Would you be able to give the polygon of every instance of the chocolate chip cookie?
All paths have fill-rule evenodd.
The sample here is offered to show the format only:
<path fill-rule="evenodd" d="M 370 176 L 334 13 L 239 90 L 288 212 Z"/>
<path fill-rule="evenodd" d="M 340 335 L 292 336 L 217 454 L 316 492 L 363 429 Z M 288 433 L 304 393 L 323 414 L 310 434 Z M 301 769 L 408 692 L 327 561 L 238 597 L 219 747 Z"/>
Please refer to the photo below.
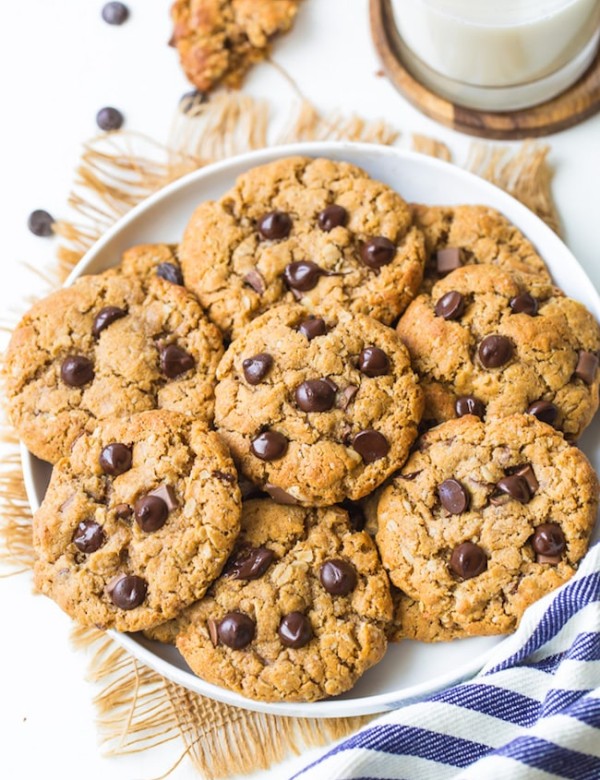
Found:
<path fill-rule="evenodd" d="M 385 627 L 392 610 L 388 581 L 372 541 L 366 533 L 353 531 L 346 512 L 340 508 L 309 509 L 278 505 L 269 499 L 247 501 L 243 507 L 242 530 L 235 549 L 222 574 L 203 599 L 185 611 L 178 621 L 176 645 L 194 672 L 204 679 L 257 700 L 311 701 L 338 694 L 350 689 L 364 672 L 381 659 L 386 649 Z"/>
<path fill-rule="evenodd" d="M 214 391 L 216 367 L 223 353 L 222 340 L 217 328 L 207 320 L 196 298 L 181 285 L 171 247 L 139 247 L 127 253 L 124 266 L 97 275 L 81 277 L 71 286 L 60 290 L 34 305 L 17 326 L 10 343 L 5 364 L 6 388 L 10 419 L 30 451 L 44 460 L 55 462 L 68 452 L 75 439 L 99 420 L 157 408 L 179 411 L 210 422 L 214 411 Z"/>
<path fill-rule="evenodd" d="M 521 414 L 484 423 L 472 414 L 440 425 L 420 438 L 414 452 L 400 474 L 383 490 L 377 509 L 377 544 L 391 581 L 408 596 L 400 604 L 401 632 L 404 636 L 431 641 L 465 636 L 502 634 L 513 631 L 527 606 L 570 578 L 587 549 L 598 506 L 598 481 L 584 454 L 564 440 L 563 436 L 531 415 Z"/>
<path fill-rule="evenodd" d="M 411 304 L 398 324 L 398 332 L 409 350 L 415 368 L 421 379 L 426 398 L 424 419 L 433 423 L 470 413 L 488 419 L 526 411 L 562 431 L 568 437 L 575 440 L 590 422 L 598 407 L 600 330 L 594 318 L 583 305 L 565 296 L 553 286 L 539 280 L 530 284 L 506 271 L 490 265 L 471 265 L 456 270 L 434 285 L 430 295 L 421 295 Z"/>
<path fill-rule="evenodd" d="M 405 349 L 394 330 L 364 315 L 353 314 L 342 309 L 317 317 L 298 304 L 278 306 L 252 323 L 244 334 L 231 344 L 219 366 L 214 421 L 243 473 L 279 502 L 324 507 L 348 498 L 357 499 L 367 494 L 404 463 L 416 434 L 423 406 L 422 394 Z"/>
<path fill-rule="evenodd" d="M 46 496 L 33 521 L 34 543 L 37 556 L 34 572 L 35 586 L 81 624 L 134 632 L 167 621 L 192 602 L 204 595 L 232 550 L 240 527 L 241 501 L 235 469 L 224 442 L 203 423 L 177 413 L 157 410 L 136 414 L 131 418 L 100 421 L 92 434 L 78 437 L 69 456 L 56 463 Z"/>
<path fill-rule="evenodd" d="M 396 193 L 351 164 L 329 160 L 291 157 L 255 168 L 238 178 L 237 185 L 218 201 L 203 203 L 196 209 L 186 229 L 180 250 L 185 282 L 197 295 L 211 318 L 223 332 L 237 337 L 251 320 L 279 302 L 297 300 L 310 309 L 325 314 L 338 304 L 357 314 L 362 312 L 391 325 L 413 297 L 421 282 L 425 255 L 422 235 L 412 224 L 409 208 Z"/>

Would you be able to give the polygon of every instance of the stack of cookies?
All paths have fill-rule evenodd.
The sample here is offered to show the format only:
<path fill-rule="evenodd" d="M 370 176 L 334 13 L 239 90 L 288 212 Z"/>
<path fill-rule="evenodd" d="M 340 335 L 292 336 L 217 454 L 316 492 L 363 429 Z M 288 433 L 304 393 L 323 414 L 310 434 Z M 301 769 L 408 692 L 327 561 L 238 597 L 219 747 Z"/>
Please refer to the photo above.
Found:
<path fill-rule="evenodd" d="M 32 307 L 13 335 L 5 367 L 10 417 L 30 452 L 55 465 L 47 494 L 34 519 L 35 585 L 81 624 L 145 633 L 154 640 L 174 643 L 194 672 L 205 680 L 262 701 L 310 701 L 345 692 L 384 655 L 387 643 L 408 637 L 427 642 L 512 632 L 529 604 L 570 578 L 586 550 L 597 512 L 598 480 L 576 441 L 598 408 L 600 331 L 590 312 L 555 288 L 544 264 L 526 238 L 500 214 L 486 207 L 409 207 L 397 193 L 349 163 L 294 157 L 250 170 L 218 201 L 199 204 L 178 246 L 148 245 L 131 248 L 115 269 L 81 279 Z"/>

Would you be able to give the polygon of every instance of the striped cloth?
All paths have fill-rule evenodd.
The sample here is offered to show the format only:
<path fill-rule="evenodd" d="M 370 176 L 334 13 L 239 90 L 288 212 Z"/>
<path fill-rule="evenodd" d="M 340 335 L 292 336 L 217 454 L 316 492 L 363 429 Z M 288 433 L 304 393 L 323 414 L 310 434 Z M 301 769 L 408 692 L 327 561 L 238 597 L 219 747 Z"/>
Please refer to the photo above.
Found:
<path fill-rule="evenodd" d="M 294 777 L 303 780 L 494 780 L 600 779 L 600 543 L 589 551 L 573 579 L 532 606 L 526 613 L 517 632 L 498 647 L 492 659 L 476 677 L 418 703 L 411 704 L 371 722 L 368 726 L 329 751 Z"/>

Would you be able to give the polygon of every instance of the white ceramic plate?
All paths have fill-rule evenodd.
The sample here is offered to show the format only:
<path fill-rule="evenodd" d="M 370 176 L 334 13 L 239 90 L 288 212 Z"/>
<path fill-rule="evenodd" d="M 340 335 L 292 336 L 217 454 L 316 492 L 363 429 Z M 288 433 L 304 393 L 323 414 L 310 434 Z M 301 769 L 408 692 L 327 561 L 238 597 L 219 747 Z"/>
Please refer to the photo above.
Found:
<path fill-rule="evenodd" d="M 331 142 L 298 144 L 245 154 L 207 167 L 171 184 L 136 207 L 122 219 L 88 252 L 69 277 L 67 285 L 84 273 L 98 273 L 118 263 L 123 251 L 136 243 L 159 242 L 178 242 L 194 208 L 201 201 L 218 197 L 234 184 L 236 177 L 252 167 L 289 155 L 324 156 L 357 164 L 398 191 L 406 200 L 443 204 L 473 203 L 490 205 L 500 210 L 530 238 L 546 261 L 556 281 L 568 295 L 581 301 L 600 319 L 600 300 L 590 281 L 569 250 L 548 227 L 524 206 L 496 187 L 463 170 L 433 158 L 376 145 Z M 390 646 L 383 661 L 367 673 L 350 692 L 334 699 L 308 704 L 255 702 L 206 682 L 193 675 L 174 648 L 149 641 L 141 636 L 110 632 L 114 640 L 142 662 L 178 684 L 214 699 L 250 709 L 277 714 L 313 717 L 338 717 L 380 712 L 420 698 L 473 675 L 482 667 L 502 638 L 476 638 L 431 645 L 407 641 Z M 23 448 L 22 459 L 28 497 L 34 510 L 40 505 L 50 476 L 50 466 L 38 460 Z M 600 423 L 597 419 L 579 443 L 597 468 L 600 464 L 600 447 L 597 443 Z"/>

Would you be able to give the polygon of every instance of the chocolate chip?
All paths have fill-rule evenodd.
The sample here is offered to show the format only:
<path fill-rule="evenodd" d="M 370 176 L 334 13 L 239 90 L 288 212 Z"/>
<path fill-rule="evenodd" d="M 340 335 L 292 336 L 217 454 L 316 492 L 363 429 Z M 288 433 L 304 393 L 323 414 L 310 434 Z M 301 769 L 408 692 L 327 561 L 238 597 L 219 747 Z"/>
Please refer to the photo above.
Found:
<path fill-rule="evenodd" d="M 80 552 L 88 554 L 96 551 L 106 542 L 106 537 L 103 529 L 101 525 L 92 520 L 85 520 L 80 522 L 73 537 L 73 543 Z"/>
<path fill-rule="evenodd" d="M 296 649 L 303 647 L 309 643 L 313 636 L 313 632 L 311 624 L 308 618 L 301 612 L 296 611 L 288 614 L 281 621 L 278 632 L 281 641 L 284 646 Z"/>
<path fill-rule="evenodd" d="M 218 470 L 211 472 L 215 478 L 223 482 L 231 484 L 235 484 L 237 480 L 236 475 Z"/>
<path fill-rule="evenodd" d="M 480 344 L 478 350 L 479 359 L 485 368 L 497 368 L 507 363 L 511 358 L 513 354 L 513 347 L 512 343 L 508 338 L 498 335 L 490 335 L 483 339 Z"/>
<path fill-rule="evenodd" d="M 102 469 L 106 474 L 116 477 L 124 473 L 130 469 L 132 464 L 132 453 L 130 448 L 121 443 L 111 443 L 103 448 L 99 457 L 99 462 Z"/>
<path fill-rule="evenodd" d="M 113 306 L 109 306 L 101 309 L 94 318 L 92 330 L 93 336 L 97 338 L 101 332 L 111 325 L 113 322 L 126 316 L 127 312 L 123 309 Z"/>
<path fill-rule="evenodd" d="M 339 388 L 336 382 L 329 377 L 326 377 L 323 381 L 327 383 L 334 393 L 338 392 Z"/>
<path fill-rule="evenodd" d="M 370 346 L 362 350 L 360 354 L 358 363 L 360 371 L 368 377 L 375 377 L 388 374 L 390 370 L 390 362 L 386 353 L 378 347 Z"/>
<path fill-rule="evenodd" d="M 532 496 L 534 495 L 539 487 L 539 483 L 531 464 L 526 464 L 513 473 L 525 480 Z"/>
<path fill-rule="evenodd" d="M 242 366 L 244 375 L 247 382 L 252 385 L 258 385 L 267 375 L 273 364 L 273 359 L 271 355 L 267 353 L 260 353 L 243 361 Z"/>
<path fill-rule="evenodd" d="M 320 567 L 319 574 L 320 581 L 326 591 L 331 594 L 344 596 L 351 592 L 357 586 L 357 575 L 355 567 L 349 562 L 341 559 L 333 559 L 327 561 Z"/>
<path fill-rule="evenodd" d="M 287 285 L 293 290 L 301 292 L 306 292 L 314 288 L 317 284 L 321 276 L 326 275 L 326 272 L 315 263 L 311 261 L 296 261 L 287 265 L 283 274 Z"/>
<path fill-rule="evenodd" d="M 267 431 L 258 435 L 252 440 L 250 448 L 252 453 L 261 460 L 268 461 L 276 460 L 281 458 L 286 454 L 288 447 L 288 439 L 280 433 L 275 431 Z"/>
<path fill-rule="evenodd" d="M 348 217 L 348 211 L 343 207 L 336 204 L 332 204 L 321 211 L 318 215 L 318 224 L 323 231 L 328 232 L 337 227 L 346 225 Z"/>
<path fill-rule="evenodd" d="M 524 477 L 517 474 L 512 474 L 501 479 L 496 485 L 497 490 L 502 492 L 521 503 L 528 503 L 532 497 L 528 482 Z"/>
<path fill-rule="evenodd" d="M 535 552 L 539 555 L 551 557 L 560 556 L 564 551 L 566 547 L 566 541 L 561 526 L 555 523 L 545 523 L 536 527 L 532 538 L 532 545 Z"/>
<path fill-rule="evenodd" d="M 195 360 L 187 351 L 175 344 L 170 344 L 160 350 L 160 362 L 163 373 L 169 378 L 174 378 L 194 368 L 195 364 Z"/>
<path fill-rule="evenodd" d="M 530 316 L 534 316 L 538 313 L 539 303 L 535 297 L 528 293 L 523 293 L 511 299 L 509 305 L 513 313 L 523 313 Z"/>
<path fill-rule="evenodd" d="M 360 252 L 363 264 L 372 269 L 378 269 L 392 262 L 396 253 L 396 247 L 394 243 L 385 237 L 379 236 L 368 239 L 362 246 Z"/>
<path fill-rule="evenodd" d="M 248 616 L 240 612 L 231 612 L 226 614 L 219 624 L 217 630 L 219 640 L 228 647 L 238 650 L 243 648 L 250 644 L 254 638 L 256 629 L 255 622 Z"/>
<path fill-rule="evenodd" d="M 218 644 L 218 626 L 215 620 L 211 619 L 207 619 L 206 623 L 210 639 L 212 644 L 216 647 Z"/>
<path fill-rule="evenodd" d="M 483 573 L 487 568 L 487 557 L 482 548 L 471 542 L 464 542 L 456 547 L 452 552 L 450 560 L 450 567 L 455 574 L 463 579 L 470 579 Z"/>
<path fill-rule="evenodd" d="M 247 548 L 239 552 L 227 565 L 224 574 L 234 579 L 249 580 L 253 580 L 263 576 L 275 558 L 274 552 L 268 548 L 262 546 L 254 548 Z"/>
<path fill-rule="evenodd" d="M 128 575 L 118 578 L 109 589 L 109 594 L 113 602 L 119 609 L 126 610 L 131 610 L 141 605 L 146 598 L 148 586 L 145 580 L 138 576 L 134 575 Z"/>
<path fill-rule="evenodd" d="M 254 289 L 256 293 L 260 295 L 264 294 L 266 288 L 266 284 L 264 278 L 260 272 L 256 269 L 251 269 L 243 278 L 245 283 Z"/>
<path fill-rule="evenodd" d="M 208 94 L 196 89 L 187 92 L 182 95 L 179 101 L 179 108 L 182 113 L 186 114 L 195 113 L 197 109 L 208 101 Z"/>
<path fill-rule="evenodd" d="M 264 491 L 277 503 L 285 505 L 297 505 L 299 502 L 294 496 L 281 488 L 270 483 L 264 484 Z"/>
<path fill-rule="evenodd" d="M 129 10 L 122 2 L 108 2 L 103 6 L 101 14 L 102 14 L 102 18 L 107 24 L 114 25 L 121 25 L 126 22 L 129 16 Z"/>
<path fill-rule="evenodd" d="M 146 495 L 136 501 L 134 509 L 135 519 L 142 531 L 148 533 L 157 531 L 164 526 L 167 520 L 169 512 L 168 507 L 164 500 L 157 496 L 151 495 Z"/>
<path fill-rule="evenodd" d="M 436 253 L 436 270 L 439 275 L 444 276 L 460 267 L 463 263 L 463 253 L 462 249 L 455 247 L 448 247 L 440 249 Z"/>
<path fill-rule="evenodd" d="M 594 382 L 599 364 L 599 358 L 593 353 L 585 351 L 581 351 L 579 354 L 578 361 L 575 370 L 575 376 L 583 380 L 586 384 L 590 385 Z"/>
<path fill-rule="evenodd" d="M 335 402 L 335 391 L 326 380 L 317 379 L 305 381 L 296 388 L 295 395 L 295 399 L 298 406 L 303 412 L 324 412 L 330 410 L 333 406 Z"/>
<path fill-rule="evenodd" d="M 80 387 L 85 385 L 92 381 L 94 377 L 94 371 L 92 361 L 83 356 L 77 355 L 71 355 L 64 360 L 61 366 L 61 378 L 64 383 L 72 387 Z"/>
<path fill-rule="evenodd" d="M 350 525 L 354 531 L 362 531 L 366 524 L 366 517 L 361 506 L 357 503 L 349 499 L 344 499 L 340 504 L 344 510 L 348 513 Z"/>
<path fill-rule="evenodd" d="M 163 500 L 166 505 L 169 512 L 176 508 L 178 505 L 174 488 L 171 485 L 163 484 L 157 488 L 149 492 L 147 496 L 155 496 Z"/>
<path fill-rule="evenodd" d="M 122 113 L 114 107 L 104 107 L 98 111 L 96 118 L 96 122 L 99 128 L 104 131 L 114 131 L 120 129 L 125 121 Z"/>
<path fill-rule="evenodd" d="M 183 286 L 184 282 L 181 270 L 177 265 L 167 262 L 163 262 L 157 265 L 156 272 L 157 276 L 171 283 L 179 286 Z"/>
<path fill-rule="evenodd" d="M 276 240 L 286 238 L 290 233 L 292 226 L 292 220 L 286 212 L 274 211 L 263 216 L 258 222 L 258 229 L 264 238 L 272 240 Z"/>
<path fill-rule="evenodd" d="M 442 317 L 446 320 L 455 320 L 460 318 L 464 312 L 465 306 L 465 301 L 463 296 L 457 291 L 450 291 L 440 298 L 435 305 L 435 316 Z"/>
<path fill-rule="evenodd" d="M 322 318 L 312 315 L 301 322 L 298 326 L 298 331 L 310 341 L 316 337 L 324 335 L 327 333 L 327 327 L 325 322 Z"/>
<path fill-rule="evenodd" d="M 352 438 L 352 446 L 361 456 L 364 463 L 368 464 L 376 461 L 386 456 L 390 450 L 390 446 L 384 435 L 377 431 L 370 429 L 359 432 Z"/>
<path fill-rule="evenodd" d="M 359 388 L 355 385 L 348 385 L 340 394 L 338 401 L 338 405 L 341 410 L 345 411 L 348 407 L 354 398 Z"/>
<path fill-rule="evenodd" d="M 460 417 L 471 414 L 483 419 L 485 412 L 485 405 L 479 400 L 472 396 L 463 396 L 457 398 L 455 402 L 455 411 L 458 417 Z"/>
<path fill-rule="evenodd" d="M 124 521 L 129 520 L 133 512 L 132 507 L 125 503 L 121 503 L 114 507 L 115 516 L 119 519 Z"/>
<path fill-rule="evenodd" d="M 447 479 L 438 486 L 438 496 L 443 507 L 452 514 L 459 514 L 467 510 L 470 502 L 470 497 L 466 490 L 460 482 L 455 479 Z"/>
<path fill-rule="evenodd" d="M 45 210 L 38 209 L 31 212 L 28 218 L 27 224 L 30 231 L 35 235 L 39 237 L 48 237 L 53 235 L 53 226 L 55 222 L 54 218 Z"/>
<path fill-rule="evenodd" d="M 550 402 L 541 400 L 538 400 L 529 406 L 526 413 L 533 415 L 539 420 L 550 425 L 554 426 L 558 416 L 559 411 L 557 406 Z"/>

